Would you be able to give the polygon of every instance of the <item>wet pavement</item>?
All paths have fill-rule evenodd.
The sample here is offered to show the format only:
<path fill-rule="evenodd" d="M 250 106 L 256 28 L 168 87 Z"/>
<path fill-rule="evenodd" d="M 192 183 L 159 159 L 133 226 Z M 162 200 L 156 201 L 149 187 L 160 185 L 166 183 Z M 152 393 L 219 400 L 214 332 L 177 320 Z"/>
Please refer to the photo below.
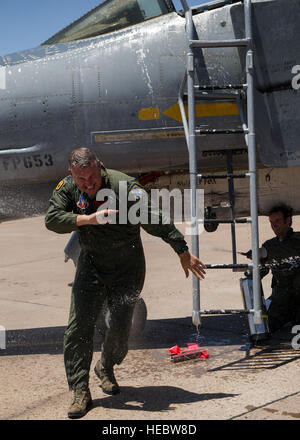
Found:
<path fill-rule="evenodd" d="M 203 315 L 199 336 L 192 322 L 192 292 L 191 277 L 187 280 L 172 249 L 161 240 L 142 232 L 147 264 L 147 274 L 143 294 L 148 310 L 147 322 L 143 333 L 130 339 L 130 350 L 125 360 L 115 371 L 122 392 L 116 396 L 106 396 L 91 368 L 90 385 L 94 405 L 82 420 L 195 420 L 300 420 L 300 388 L 298 377 L 300 351 L 293 348 L 290 342 L 300 340 L 289 325 L 269 338 L 254 344 L 250 337 L 247 316 L 243 314 Z M 63 364 L 62 341 L 68 315 L 70 296 L 70 284 L 74 275 L 74 264 L 70 261 L 65 264 L 63 250 L 69 235 L 57 235 L 45 230 L 42 217 L 1 223 L 0 298 L 0 324 L 5 330 L 5 349 L 0 349 L 1 420 L 65 420 L 71 396 L 67 387 Z M 201 309 L 239 309 L 243 307 L 239 284 L 242 273 L 220 270 L 210 270 L 201 286 Z M 207 263 L 230 263 L 230 229 L 225 224 L 215 233 L 200 234 L 200 258 Z M 182 349 L 195 342 L 210 355 L 208 359 L 194 359 L 177 363 L 172 363 L 168 349 L 176 344 Z M 247 251 L 250 247 L 250 230 L 243 225 L 237 225 L 238 250 Z M 260 218 L 260 242 L 273 236 L 267 218 Z M 101 327 L 95 330 L 95 349 L 92 367 L 98 359 L 102 340 Z M 270 274 L 263 281 L 265 296 L 270 294 Z M 299 230 L 300 218 L 295 216 L 294 229 Z"/>

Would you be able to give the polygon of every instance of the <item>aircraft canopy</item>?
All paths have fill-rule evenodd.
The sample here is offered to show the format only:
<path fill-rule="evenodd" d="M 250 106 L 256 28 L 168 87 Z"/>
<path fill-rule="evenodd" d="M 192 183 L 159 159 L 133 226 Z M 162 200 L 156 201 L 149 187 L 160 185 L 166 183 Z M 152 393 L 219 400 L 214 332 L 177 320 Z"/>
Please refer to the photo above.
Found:
<path fill-rule="evenodd" d="M 65 28 L 43 43 L 45 45 L 62 43 L 89 38 L 104 34 L 139 23 L 152 18 L 174 11 L 175 9 L 171 0 L 107 0 Z"/>

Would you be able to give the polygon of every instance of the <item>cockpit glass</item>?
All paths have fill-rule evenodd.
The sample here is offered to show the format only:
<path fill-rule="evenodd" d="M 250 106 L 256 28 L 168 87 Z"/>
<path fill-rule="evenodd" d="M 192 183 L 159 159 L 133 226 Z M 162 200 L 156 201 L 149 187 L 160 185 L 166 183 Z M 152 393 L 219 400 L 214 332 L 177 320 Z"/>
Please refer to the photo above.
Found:
<path fill-rule="evenodd" d="M 175 11 L 172 1 L 168 0 L 107 0 L 85 15 L 52 37 L 43 44 L 45 45 L 68 42 L 93 37 L 121 29 L 170 12 Z"/>

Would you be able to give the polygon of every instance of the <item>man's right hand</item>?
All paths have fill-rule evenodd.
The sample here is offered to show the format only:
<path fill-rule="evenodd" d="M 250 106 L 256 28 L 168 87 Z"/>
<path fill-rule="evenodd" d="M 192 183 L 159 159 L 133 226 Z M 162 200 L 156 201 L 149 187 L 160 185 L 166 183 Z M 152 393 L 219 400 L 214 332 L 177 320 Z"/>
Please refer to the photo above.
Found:
<path fill-rule="evenodd" d="M 105 224 L 110 223 L 111 223 L 113 218 L 116 213 L 118 213 L 118 210 L 106 209 L 104 210 L 99 210 L 96 212 L 89 215 L 78 215 L 76 219 L 76 224 L 79 228 L 81 226 L 92 225 L 96 226 Z"/>
<path fill-rule="evenodd" d="M 196 256 L 192 254 L 188 251 L 186 251 L 178 255 L 183 269 L 186 275 L 187 279 L 189 275 L 189 271 L 191 271 L 199 280 L 203 280 L 205 277 L 205 271 L 206 267 L 205 264 L 200 261 Z"/>

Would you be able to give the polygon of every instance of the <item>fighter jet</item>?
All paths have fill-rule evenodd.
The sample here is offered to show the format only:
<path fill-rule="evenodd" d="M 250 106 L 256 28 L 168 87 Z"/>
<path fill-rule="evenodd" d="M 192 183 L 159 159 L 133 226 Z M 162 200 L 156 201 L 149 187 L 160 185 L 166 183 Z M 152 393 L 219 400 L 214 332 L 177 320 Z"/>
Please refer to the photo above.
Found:
<path fill-rule="evenodd" d="M 182 92 L 184 109 L 188 111 L 185 99 L 184 80 L 187 67 L 187 39 L 184 12 L 176 10 L 171 0 L 107 0 L 36 48 L 0 57 L 0 176 L 1 194 L 0 215 L 2 219 L 39 214 L 45 210 L 52 190 L 60 179 L 66 175 L 68 154 L 76 147 L 86 146 L 95 149 L 106 166 L 141 177 L 154 176 L 152 184 L 158 187 L 189 187 L 189 158 L 179 98 Z M 296 212 L 300 210 L 300 203 L 298 198 L 300 155 L 299 93 L 298 88 L 300 28 L 300 6 L 298 0 L 253 0 L 255 91 L 255 115 L 257 144 L 259 213 L 264 213 L 272 202 L 280 197 L 292 204 Z M 216 0 L 192 8 L 196 37 L 207 40 L 225 40 L 244 38 L 244 23 L 243 2 L 234 0 Z M 245 80 L 245 53 L 242 47 L 196 49 L 196 76 L 198 85 L 221 87 L 226 84 L 243 84 Z M 223 170 L 226 166 L 226 150 L 232 150 L 234 170 L 246 170 L 248 161 L 244 135 L 237 130 L 226 136 L 201 134 L 201 130 L 196 139 L 199 171 Z M 195 112 L 197 125 L 200 129 L 229 129 L 242 127 L 238 105 L 231 99 L 226 100 L 218 93 L 210 97 L 204 94 L 196 102 Z M 227 197 L 227 184 L 207 178 L 199 184 L 205 189 L 206 205 L 217 206 Z M 249 211 L 248 188 L 241 182 L 236 185 L 236 214 Z"/>

